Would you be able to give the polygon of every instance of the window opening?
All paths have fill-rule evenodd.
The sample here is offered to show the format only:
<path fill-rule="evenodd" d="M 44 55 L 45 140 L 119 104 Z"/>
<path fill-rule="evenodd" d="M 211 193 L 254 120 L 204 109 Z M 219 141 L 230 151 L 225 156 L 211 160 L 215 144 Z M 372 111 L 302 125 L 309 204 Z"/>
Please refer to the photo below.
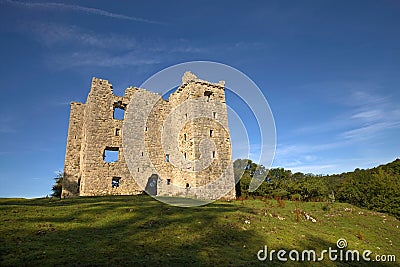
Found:
<path fill-rule="evenodd" d="M 124 114 L 126 107 L 126 105 L 121 102 L 123 101 L 118 101 L 113 104 L 113 108 L 114 112 L 113 114 L 113 118 L 117 120 L 123 120 L 124 118 Z"/>
<path fill-rule="evenodd" d="M 117 162 L 119 157 L 119 148 L 117 147 L 106 147 L 103 154 L 103 160 L 108 163 Z"/>
<path fill-rule="evenodd" d="M 118 188 L 120 185 L 120 181 L 121 177 L 113 177 L 112 180 L 112 188 Z"/>
<path fill-rule="evenodd" d="M 114 110 L 114 114 L 113 118 L 117 120 L 123 120 L 124 118 L 124 110 L 119 108 L 115 108 Z"/>
<path fill-rule="evenodd" d="M 207 91 L 204 92 L 204 96 L 207 96 L 207 103 L 210 99 L 211 94 L 212 96 L 212 92 L 207 90 Z"/>

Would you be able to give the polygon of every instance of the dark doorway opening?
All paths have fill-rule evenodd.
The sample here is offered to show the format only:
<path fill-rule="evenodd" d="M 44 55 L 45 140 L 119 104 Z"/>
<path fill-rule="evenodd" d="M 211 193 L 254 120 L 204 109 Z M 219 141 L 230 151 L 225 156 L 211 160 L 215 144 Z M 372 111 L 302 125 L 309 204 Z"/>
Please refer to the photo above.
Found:
<path fill-rule="evenodd" d="M 152 174 L 148 179 L 148 181 L 146 185 L 145 190 L 147 193 L 148 194 L 152 196 L 156 196 L 157 195 L 157 191 L 158 175 L 156 174 Z"/>

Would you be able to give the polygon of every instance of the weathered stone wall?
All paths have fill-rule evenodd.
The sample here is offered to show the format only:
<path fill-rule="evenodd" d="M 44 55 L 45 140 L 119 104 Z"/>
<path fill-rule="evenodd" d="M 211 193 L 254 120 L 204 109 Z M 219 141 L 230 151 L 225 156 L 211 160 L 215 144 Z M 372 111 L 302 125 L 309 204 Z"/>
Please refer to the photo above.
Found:
<path fill-rule="evenodd" d="M 213 199 L 221 197 L 221 192 L 227 198 L 233 198 L 235 194 L 229 129 L 223 82 L 213 84 L 199 79 L 191 73 L 185 73 L 180 87 L 167 100 L 163 100 L 160 95 L 136 88 L 128 88 L 123 97 L 115 96 L 108 81 L 94 78 L 86 104 L 72 102 L 65 163 L 65 173 L 67 178 L 63 183 L 62 197 L 97 195 L 138 194 L 146 187 L 151 179 L 156 178 L 157 186 L 156 194 L 162 196 L 188 196 L 203 199 Z M 104 161 L 104 149 L 118 150 L 118 161 L 110 163 Z M 114 108 L 123 108 L 125 112 L 124 120 L 113 119 Z M 112 186 L 113 177 L 119 179 L 119 187 Z M 124 150 L 130 152 L 124 156 Z"/>
<path fill-rule="evenodd" d="M 79 195 L 79 187 L 81 175 L 80 165 L 81 155 L 81 148 L 83 137 L 83 122 L 84 118 L 85 104 L 74 102 L 72 102 L 70 109 L 70 116 L 68 133 L 67 140 L 64 172 L 65 174 L 63 181 L 62 196 L 65 197 L 71 196 L 75 196 Z"/>
<path fill-rule="evenodd" d="M 132 88 L 128 88 L 123 97 L 115 96 L 112 91 L 112 86 L 108 81 L 100 79 L 93 78 L 90 92 L 87 99 L 86 104 L 78 103 L 71 103 L 70 123 L 67 142 L 67 148 L 65 162 L 65 174 L 67 178 L 63 185 L 62 197 L 79 196 L 129 194 L 136 194 L 142 192 L 131 176 L 126 164 L 123 152 L 122 143 L 122 130 L 123 120 L 114 119 L 113 115 L 115 107 L 125 109 L 136 89 Z M 118 150 L 118 162 L 104 162 L 104 154 L 106 149 Z M 112 178 L 120 178 L 118 187 L 112 187 Z"/>

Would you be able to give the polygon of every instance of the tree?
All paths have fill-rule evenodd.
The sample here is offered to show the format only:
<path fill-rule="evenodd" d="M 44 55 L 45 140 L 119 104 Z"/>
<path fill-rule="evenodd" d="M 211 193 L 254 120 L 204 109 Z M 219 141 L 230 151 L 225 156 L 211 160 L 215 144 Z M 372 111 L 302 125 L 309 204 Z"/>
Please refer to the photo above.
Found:
<path fill-rule="evenodd" d="M 302 192 L 303 199 L 307 201 L 314 201 L 319 198 L 323 198 L 327 196 L 329 193 L 326 183 L 323 178 L 316 176 L 307 176 L 306 178 L 302 180 L 301 190 Z"/>
<path fill-rule="evenodd" d="M 53 194 L 52 192 L 51 196 L 53 197 L 57 197 L 59 198 L 61 197 L 62 187 L 62 182 L 65 174 L 62 172 L 60 172 L 56 175 L 58 176 L 54 178 L 55 182 L 55 183 L 52 187 Z"/>

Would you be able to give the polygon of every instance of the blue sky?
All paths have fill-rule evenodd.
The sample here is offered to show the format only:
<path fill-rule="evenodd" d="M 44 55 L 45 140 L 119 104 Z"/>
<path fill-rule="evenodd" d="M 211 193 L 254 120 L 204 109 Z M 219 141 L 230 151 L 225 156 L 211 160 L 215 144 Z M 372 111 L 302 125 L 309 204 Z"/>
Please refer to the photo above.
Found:
<path fill-rule="evenodd" d="M 0 69 L 1 81 L 0 130 L 0 197 L 37 197 L 49 194 L 55 172 L 63 169 L 70 101 L 85 101 L 90 88 L 90 83 L 93 76 L 110 80 L 116 94 L 121 94 L 129 85 L 138 86 L 155 73 L 174 64 L 196 60 L 216 61 L 232 66 L 249 76 L 262 90 L 268 101 L 275 119 L 277 136 L 277 149 L 273 165 L 304 172 L 323 173 L 335 173 L 370 167 L 389 162 L 399 157 L 400 139 L 400 48 L 400 1 L 392 1 L 167 1 L 91 1 L 17 2 L 1 0 L 0 5 Z M 237 150 L 233 157 L 241 156 Z"/>

